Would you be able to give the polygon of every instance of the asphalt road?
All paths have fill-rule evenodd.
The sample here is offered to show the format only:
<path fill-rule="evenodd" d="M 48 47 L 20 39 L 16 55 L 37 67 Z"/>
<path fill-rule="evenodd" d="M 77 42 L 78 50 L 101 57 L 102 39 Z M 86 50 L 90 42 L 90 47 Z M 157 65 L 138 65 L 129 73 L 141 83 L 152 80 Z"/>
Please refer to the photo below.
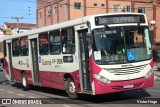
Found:
<path fill-rule="evenodd" d="M 98 107 L 96 106 L 103 107 L 120 107 L 118 106 L 127 107 L 151 107 L 149 106 L 156 107 L 160 107 L 160 82 L 155 82 L 155 83 L 154 87 L 145 89 L 130 91 L 128 91 L 120 95 L 121 94 L 111 94 L 95 96 L 87 95 L 80 95 L 80 99 L 76 100 L 70 100 L 65 92 L 66 91 L 57 90 L 55 89 L 42 87 L 32 86 L 30 90 L 26 91 L 23 91 L 20 83 L 10 82 L 5 78 L 4 72 L 0 72 L 0 102 L 2 102 L 2 99 L 13 98 L 12 101 L 15 100 L 14 102 L 15 104 L 6 104 L 0 105 L 0 107 L 22 107 L 20 106 L 27 107 L 29 106 L 34 107 L 44 107 L 42 106 L 49 107 L 53 106 L 56 107 Z M 37 101 L 38 105 L 34 104 L 35 105 L 27 104 L 23 105 L 25 100 L 28 98 L 31 100 Z M 18 103 L 16 101 L 20 99 L 21 99 L 21 103 L 23 102 L 23 104 L 16 104 Z M 47 104 L 40 104 L 41 102 Z M 159 104 L 153 104 L 155 103 L 159 103 Z"/>

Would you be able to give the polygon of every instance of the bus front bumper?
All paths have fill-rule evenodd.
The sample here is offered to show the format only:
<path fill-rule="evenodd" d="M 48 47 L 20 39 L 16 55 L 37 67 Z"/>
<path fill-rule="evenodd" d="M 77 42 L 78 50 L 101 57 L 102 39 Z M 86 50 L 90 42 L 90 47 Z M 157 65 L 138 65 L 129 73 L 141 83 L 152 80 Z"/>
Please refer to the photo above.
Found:
<path fill-rule="evenodd" d="M 94 93 L 95 95 L 109 93 L 120 92 L 130 90 L 143 89 L 141 88 L 153 87 L 154 83 L 154 73 L 152 72 L 151 76 L 147 78 L 143 77 L 145 78 L 141 78 L 132 80 L 122 81 L 114 81 L 113 83 L 113 81 L 108 84 L 103 83 L 95 79 L 94 82 L 95 93 Z"/>

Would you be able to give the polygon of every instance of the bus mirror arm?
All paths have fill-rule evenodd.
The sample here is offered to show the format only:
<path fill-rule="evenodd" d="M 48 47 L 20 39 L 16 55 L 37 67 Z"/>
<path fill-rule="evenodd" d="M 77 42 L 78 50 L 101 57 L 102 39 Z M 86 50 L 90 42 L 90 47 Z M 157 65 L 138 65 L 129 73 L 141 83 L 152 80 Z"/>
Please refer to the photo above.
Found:
<path fill-rule="evenodd" d="M 110 29 L 110 27 L 106 24 L 104 24 L 105 29 L 111 30 Z"/>
<path fill-rule="evenodd" d="M 149 30 L 149 36 L 151 44 L 152 45 L 154 45 L 154 34 L 153 30 Z"/>
<path fill-rule="evenodd" d="M 86 38 L 88 43 L 88 45 L 92 45 L 93 43 L 93 39 L 91 34 L 86 36 L 88 37 Z"/>

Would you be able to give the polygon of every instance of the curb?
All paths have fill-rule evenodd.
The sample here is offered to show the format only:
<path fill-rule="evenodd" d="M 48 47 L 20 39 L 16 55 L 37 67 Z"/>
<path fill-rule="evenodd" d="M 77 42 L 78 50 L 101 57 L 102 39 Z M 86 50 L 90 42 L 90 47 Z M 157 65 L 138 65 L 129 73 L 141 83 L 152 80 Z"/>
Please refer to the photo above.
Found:
<path fill-rule="evenodd" d="M 153 74 L 155 75 L 153 76 L 157 76 L 156 77 L 160 78 L 160 75 Z"/>

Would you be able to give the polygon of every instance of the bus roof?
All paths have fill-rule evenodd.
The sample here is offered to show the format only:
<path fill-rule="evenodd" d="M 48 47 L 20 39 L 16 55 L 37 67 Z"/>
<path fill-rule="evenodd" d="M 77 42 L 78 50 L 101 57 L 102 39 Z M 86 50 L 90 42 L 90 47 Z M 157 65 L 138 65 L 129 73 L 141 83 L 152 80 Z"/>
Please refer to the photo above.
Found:
<path fill-rule="evenodd" d="M 145 14 L 141 13 L 110 13 L 106 14 L 99 14 L 88 16 L 84 16 L 86 17 L 79 18 L 72 20 L 56 24 L 43 27 L 31 30 L 21 33 L 15 34 L 12 36 L 6 36 L 2 39 L 7 40 L 12 39 L 20 37 L 32 35 L 45 32 L 48 31 L 54 30 L 62 28 L 70 27 L 71 26 L 78 25 L 84 23 L 88 23 L 86 22 L 90 20 L 90 19 L 95 17 L 96 16 L 111 15 L 132 15 L 130 14 L 135 15 L 133 14 L 138 15 L 144 15 L 146 19 L 146 17 Z"/>
<path fill-rule="evenodd" d="M 5 38 L 10 38 L 11 35 L 0 35 L 0 42 L 2 42 L 4 38 L 7 39 Z"/>

